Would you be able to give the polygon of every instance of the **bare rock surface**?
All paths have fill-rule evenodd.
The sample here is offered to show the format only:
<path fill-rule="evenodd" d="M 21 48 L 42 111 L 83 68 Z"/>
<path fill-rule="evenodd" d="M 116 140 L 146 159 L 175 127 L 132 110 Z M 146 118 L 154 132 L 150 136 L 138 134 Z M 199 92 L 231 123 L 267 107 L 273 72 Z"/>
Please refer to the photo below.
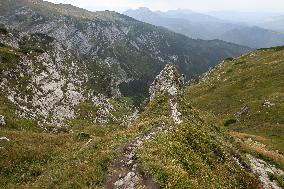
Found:
<path fill-rule="evenodd" d="M 234 114 L 235 118 L 238 122 L 240 121 L 242 117 L 247 116 L 249 114 L 250 108 L 246 105 L 244 105 L 240 110 L 240 111 Z"/>
<path fill-rule="evenodd" d="M 5 118 L 3 115 L 0 115 L 0 126 L 2 126 L 6 125 Z"/>
<path fill-rule="evenodd" d="M 10 141 L 10 139 L 6 137 L 0 137 L 0 141 Z"/>
<path fill-rule="evenodd" d="M 283 171 L 268 163 L 263 160 L 256 158 L 251 155 L 247 155 L 248 159 L 249 159 L 251 168 L 253 172 L 254 173 L 258 175 L 259 179 L 263 185 L 264 188 L 267 189 L 282 189 L 276 181 L 271 181 L 269 177 L 269 174 L 284 175 L 284 173 Z"/>
<path fill-rule="evenodd" d="M 165 93 L 169 95 L 170 101 L 171 116 L 175 123 L 178 124 L 182 123 L 181 114 L 178 110 L 177 103 L 177 94 L 178 92 L 182 87 L 184 83 L 184 76 L 180 76 L 175 66 L 170 64 L 169 64 L 165 66 L 165 67 L 155 79 L 153 83 L 151 85 L 149 90 L 150 96 L 150 100 L 154 99 L 158 93 Z"/>
<path fill-rule="evenodd" d="M 99 96 L 94 96 L 92 99 L 93 103 L 99 108 L 97 113 L 98 115 L 97 120 L 95 120 L 99 123 L 103 123 L 101 124 L 108 123 L 111 118 L 113 119 L 117 119 L 110 113 L 115 109 L 113 107 L 105 96 L 101 94 L 97 95 Z"/>

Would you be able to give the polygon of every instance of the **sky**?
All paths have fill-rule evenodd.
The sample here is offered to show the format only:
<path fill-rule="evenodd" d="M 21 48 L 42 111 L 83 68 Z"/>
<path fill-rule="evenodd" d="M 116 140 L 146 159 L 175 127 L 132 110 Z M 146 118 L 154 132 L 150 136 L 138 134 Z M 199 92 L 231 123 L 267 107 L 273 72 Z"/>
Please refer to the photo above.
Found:
<path fill-rule="evenodd" d="M 87 9 L 92 11 L 103 10 L 110 10 L 120 12 L 122 12 L 128 9 L 135 9 L 141 7 L 147 7 L 153 10 L 159 10 L 164 11 L 176 9 L 180 8 L 184 9 L 188 9 L 199 12 L 220 11 L 228 11 L 251 12 L 271 12 L 284 13 L 284 0 L 47 0 L 54 3 L 58 3 L 71 4 L 75 6 Z"/>

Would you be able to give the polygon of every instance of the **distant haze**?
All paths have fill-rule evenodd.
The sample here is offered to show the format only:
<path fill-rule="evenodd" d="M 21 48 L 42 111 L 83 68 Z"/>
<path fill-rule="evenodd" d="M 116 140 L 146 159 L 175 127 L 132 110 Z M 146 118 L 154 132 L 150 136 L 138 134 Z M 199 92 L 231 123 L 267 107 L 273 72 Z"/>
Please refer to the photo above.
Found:
<path fill-rule="evenodd" d="M 79 0 L 47 0 L 54 3 L 59 3 L 70 4 L 93 11 L 102 10 L 111 10 L 120 12 L 124 11 L 128 9 L 135 9 L 141 7 L 147 7 L 153 10 L 159 10 L 164 11 L 176 9 L 189 9 L 195 11 L 201 12 L 218 11 L 227 11 L 250 12 L 264 12 L 284 13 L 284 0 L 197 0 L 199 1 L 193 0 Z"/>

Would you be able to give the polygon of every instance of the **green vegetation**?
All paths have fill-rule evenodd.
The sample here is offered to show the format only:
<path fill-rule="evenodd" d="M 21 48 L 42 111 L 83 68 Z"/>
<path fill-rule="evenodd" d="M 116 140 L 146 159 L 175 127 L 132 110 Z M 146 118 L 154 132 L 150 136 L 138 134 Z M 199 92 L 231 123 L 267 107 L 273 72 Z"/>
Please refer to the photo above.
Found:
<path fill-rule="evenodd" d="M 228 153 L 229 147 L 225 145 L 227 138 L 224 131 L 220 130 L 220 126 L 212 123 L 216 121 L 214 117 L 207 113 L 195 110 L 180 96 L 179 103 L 183 117 L 184 122 L 180 125 L 174 125 L 170 119 L 164 119 L 163 122 L 169 127 L 173 127 L 173 131 L 169 133 L 161 133 L 153 140 L 145 143 L 142 148 L 137 151 L 141 168 L 151 173 L 162 188 L 258 188 L 258 183 L 253 176 L 247 173 L 238 166 Z M 168 110 L 164 109 L 164 115 L 168 114 Z M 152 116 L 155 113 L 151 111 Z M 159 109 L 156 106 L 155 110 Z"/>
<path fill-rule="evenodd" d="M 186 94 L 187 101 L 192 102 L 193 106 L 203 110 L 212 112 L 217 118 L 227 126 L 229 130 L 241 133 L 246 133 L 255 136 L 259 136 L 265 138 L 261 142 L 267 145 L 271 149 L 278 150 L 282 155 L 284 152 L 284 96 L 283 90 L 284 82 L 284 52 L 283 47 L 277 47 L 275 48 L 258 50 L 233 60 L 228 60 L 211 72 L 205 80 L 187 87 Z M 249 107 L 249 111 L 248 115 L 241 116 L 240 121 L 233 124 L 235 118 L 234 114 L 240 111 L 245 104 Z"/>
<path fill-rule="evenodd" d="M 255 188 L 257 184 L 252 176 L 240 169 L 228 155 L 226 145 L 222 144 L 225 136 L 218 126 L 213 125 L 212 121 L 216 119 L 209 115 L 192 109 L 189 104 L 185 102 L 183 98 L 179 99 L 184 117 L 184 123 L 176 127 L 173 122 L 170 117 L 169 100 L 166 95 L 159 95 L 145 107 L 139 118 L 128 128 L 113 122 L 107 125 L 101 125 L 83 122 L 85 116 L 90 116 L 86 109 L 92 109 L 88 103 L 78 106 L 79 118 L 77 124 L 72 126 L 72 132 L 54 134 L 35 131 L 21 131 L 12 129 L 8 130 L 4 127 L 0 128 L 0 134 L 10 139 L 9 143 L 2 140 L 0 144 L 3 152 L 0 156 L 0 185 L 8 189 L 15 186 L 19 188 L 51 188 L 55 187 L 66 188 L 80 188 L 84 187 L 95 188 L 103 188 L 112 159 L 116 157 L 117 151 L 122 144 L 131 139 L 148 131 L 152 128 L 164 123 L 169 127 L 174 126 L 176 130 L 168 134 L 161 133 L 157 138 L 144 144 L 143 148 L 138 151 L 140 166 L 152 174 L 162 187 L 178 188 L 182 187 L 195 186 L 200 183 L 199 188 L 212 186 L 221 187 L 225 186 L 229 188 L 240 184 L 243 188 L 248 187 Z M 131 106 L 131 102 L 126 97 L 112 102 L 116 108 L 120 106 L 121 113 Z"/>
<path fill-rule="evenodd" d="M 8 130 L 4 127 L 0 128 L 1 136 L 5 136 L 11 140 L 8 142 L 4 141 L 0 141 L 1 151 L 4 151 L 0 155 L 0 183 L 2 187 L 9 188 L 16 186 L 19 188 L 51 188 L 60 186 L 60 188 L 79 188 L 83 187 L 98 188 L 102 188 L 108 173 L 108 168 L 112 159 L 115 155 L 118 148 L 125 142 L 131 138 L 143 133 L 155 126 L 163 120 L 163 115 L 157 117 L 154 115 L 148 116 L 155 105 L 162 107 L 166 107 L 159 100 L 159 104 L 155 103 L 148 106 L 147 109 L 135 123 L 129 128 L 115 124 L 102 125 L 92 124 L 72 127 L 73 132 L 53 134 L 49 133 L 30 131 L 19 131 L 12 129 Z M 119 103 L 126 105 L 130 102 L 126 99 L 120 99 Z M 88 105 L 80 105 L 81 112 L 84 112 L 82 107 L 88 107 Z M 87 143 L 90 138 L 93 140 L 88 144 Z M 161 114 L 164 109 L 160 109 Z M 89 137 L 83 137 L 81 136 L 91 136 Z"/>
<path fill-rule="evenodd" d="M 142 109 L 139 118 L 129 125 L 127 118 L 144 99 L 148 91 L 148 86 L 165 62 L 176 60 L 177 66 L 188 76 L 199 74 L 225 57 L 240 54 L 248 49 L 217 41 L 198 41 L 149 25 L 138 22 L 113 12 L 92 13 L 66 5 L 55 5 L 37 0 L 11 1 L 1 2 L 0 11 L 9 14 L 2 6 L 14 3 L 10 11 L 21 5 L 29 5 L 44 19 L 38 22 L 57 19 L 59 14 L 68 15 L 71 23 L 75 25 L 74 30 L 75 36 L 77 30 L 83 35 L 85 27 L 90 26 L 90 19 L 96 22 L 96 28 L 103 28 L 101 33 L 111 32 L 108 27 L 131 28 L 126 38 L 115 42 L 107 48 L 102 48 L 110 42 L 105 36 L 95 36 L 93 51 L 77 57 L 71 56 L 63 62 L 65 67 L 74 60 L 82 73 L 89 76 L 88 82 L 82 84 L 82 89 L 95 91 L 91 95 L 104 94 L 111 97 L 113 78 L 121 79 L 130 78 L 134 80 L 119 86 L 121 90 L 127 97 L 110 99 L 112 107 L 110 122 L 104 125 L 96 123 L 99 108 L 89 99 L 75 107 L 76 118 L 65 122 L 69 127 L 56 128 L 58 132 L 52 133 L 56 126 L 50 125 L 44 129 L 38 126 L 37 120 L 21 119 L 16 113 L 19 108 L 8 99 L 7 94 L 0 93 L 0 114 L 4 116 L 6 125 L 0 127 L 0 136 L 6 136 L 10 141 L 0 140 L 0 187 L 9 188 L 102 188 L 106 180 L 112 160 L 119 154 L 118 149 L 128 141 L 153 129 L 162 124 L 172 128 L 171 132 L 158 134 L 157 138 L 144 143 L 137 152 L 140 168 L 150 173 L 163 188 L 258 188 L 258 183 L 253 175 L 240 168 L 230 154 L 240 155 L 238 147 L 243 151 L 247 150 L 245 145 L 241 146 L 228 136 L 227 130 L 261 136 L 266 139 L 261 141 L 283 154 L 284 97 L 283 90 L 283 51 L 279 46 L 275 49 L 260 50 L 237 59 L 228 58 L 222 66 L 212 72 L 206 81 L 187 87 L 185 93 L 178 96 L 178 108 L 182 114 L 183 123 L 177 126 L 172 122 L 168 96 L 162 93 Z M 27 86 L 30 79 L 25 73 L 13 72 L 18 65 L 18 61 L 24 57 L 33 60 L 41 53 L 52 50 L 51 41 L 56 40 L 43 34 L 34 34 L 29 37 L 19 38 L 19 49 L 15 49 L 4 44 L 0 44 L 0 53 L 1 57 L 0 72 L 11 71 L 13 77 L 7 76 L 8 84 L 15 88 L 15 93 L 26 95 L 30 103 L 31 91 Z M 19 18 L 18 22 L 28 28 L 36 25 L 28 15 L 27 18 Z M 249 106 L 249 113 L 240 117 L 239 123 L 234 115 L 245 105 Z M 270 156 L 265 156 L 282 165 L 272 152 Z M 35 66 L 40 73 L 45 67 L 40 63 Z M 141 43 L 135 45 L 137 36 L 141 36 Z M 271 152 L 259 153 L 255 150 L 251 152 L 261 155 Z M 280 177 L 271 178 L 282 182 Z M 0 30 L 1 33 L 6 34 L 5 30 Z M 71 55 L 73 51 L 67 51 Z"/>
<path fill-rule="evenodd" d="M 280 184 L 280 188 L 281 186 L 283 189 L 284 185 L 284 176 L 279 176 L 274 174 L 270 174 L 269 176 L 272 181 L 274 181 L 274 180 L 278 182 Z"/>
<path fill-rule="evenodd" d="M 235 119 L 227 119 L 229 120 L 225 121 L 224 126 L 228 126 L 237 122 L 237 120 Z"/>

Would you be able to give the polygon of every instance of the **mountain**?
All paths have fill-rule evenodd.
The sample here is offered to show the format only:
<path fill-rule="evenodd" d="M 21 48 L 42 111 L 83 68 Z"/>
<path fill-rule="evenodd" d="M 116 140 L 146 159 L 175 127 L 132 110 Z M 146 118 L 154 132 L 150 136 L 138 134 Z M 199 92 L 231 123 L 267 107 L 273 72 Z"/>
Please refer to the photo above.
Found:
<path fill-rule="evenodd" d="M 173 18 L 183 18 L 191 22 L 200 22 L 205 23 L 212 22 L 221 23 L 225 23 L 225 20 L 223 19 L 219 19 L 215 17 L 208 15 L 196 12 L 186 9 L 179 9 L 175 10 L 170 10 L 166 12 L 157 12 L 161 15 L 165 15 L 166 17 Z"/>
<path fill-rule="evenodd" d="M 222 35 L 221 39 L 232 42 L 237 44 L 241 44 L 249 46 L 253 48 L 279 46 L 284 44 L 284 34 L 254 26 L 255 27 L 246 27 L 236 28 L 226 32 Z"/>
<path fill-rule="evenodd" d="M 269 30 L 280 32 L 280 33 L 284 33 L 283 19 L 284 21 L 283 13 L 263 12 L 244 12 L 224 11 L 215 11 L 211 12 L 206 12 L 205 14 L 209 15 L 216 18 L 223 20 L 226 20 L 233 23 L 243 23 L 247 25 L 256 26 Z"/>
<path fill-rule="evenodd" d="M 222 19 L 218 19 L 207 15 L 186 10 L 174 10 L 166 12 L 153 12 L 146 8 L 141 8 L 136 10 L 129 10 L 123 13 L 125 14 L 139 20 L 155 25 L 164 27 L 168 29 L 185 35 L 192 38 L 199 39 L 204 39 L 208 40 L 213 39 L 218 39 L 242 45 L 248 46 L 252 48 L 258 48 L 276 46 L 284 44 L 284 36 L 281 32 L 272 31 L 271 28 L 267 29 L 262 28 L 248 25 L 240 22 L 226 21 L 225 17 Z M 254 37 L 250 37 L 253 31 Z"/>
<path fill-rule="evenodd" d="M 226 20 L 235 23 L 246 23 L 250 25 L 252 25 L 257 22 L 265 20 L 267 18 L 271 17 L 275 17 L 281 15 L 281 13 L 277 13 L 266 11 L 268 12 L 247 12 L 229 11 L 211 11 L 209 12 L 205 12 L 205 14 L 222 20 Z"/>
<path fill-rule="evenodd" d="M 205 15 L 198 13 L 193 12 L 189 10 L 173 10 L 166 12 L 159 12 L 161 11 L 153 12 L 147 8 L 140 8 L 136 10 L 128 10 L 124 12 L 124 14 L 144 22 L 159 26 L 162 26 L 167 28 L 178 33 L 180 33 L 195 39 L 214 39 L 218 38 L 219 34 L 229 30 L 235 26 L 224 22 L 224 21 Z"/>
<path fill-rule="evenodd" d="M 226 57 L 248 52 L 248 48 L 217 40 L 208 41 L 191 39 L 159 27 L 153 26 L 114 12 L 91 12 L 68 5 L 57 5 L 37 0 L 10 0 L 0 2 L 0 134 L 0 186 L 4 188 L 176 188 L 239 188 L 243 189 L 276 188 L 283 187 L 283 107 L 283 47 L 263 49 L 243 55 L 238 58 Z M 195 77 L 217 64 L 223 58 L 227 59 L 202 77 Z"/>
<path fill-rule="evenodd" d="M 91 93 L 92 85 L 86 84 L 93 75 L 84 62 L 73 55 L 58 40 L 44 34 L 25 34 L 1 28 L 0 33 L 1 72 L 0 143 L 0 185 L 6 188 L 76 188 L 184 188 L 190 186 L 194 188 L 275 188 L 283 186 L 282 123 L 283 47 L 259 50 L 235 59 L 229 58 L 219 66 L 204 75 L 199 83 L 186 83 L 185 78 L 173 64 L 167 64 L 151 82 L 149 89 L 149 98 L 144 103 L 138 112 L 133 105 L 133 99 L 125 97 L 107 98 L 101 94 L 95 95 Z M 62 117 L 67 126 L 55 127 L 58 123 L 62 123 Z M 25 113 L 32 116 L 32 118 L 25 117 Z"/>
<path fill-rule="evenodd" d="M 14 186 L 34 188 L 56 187 L 67 188 L 73 187 L 110 188 L 186 188 L 190 186 L 194 188 L 208 188 L 212 187 L 231 188 L 279 188 L 283 178 L 281 170 L 281 164 L 274 165 L 276 159 L 281 162 L 283 157 L 278 152 L 270 150 L 264 151 L 265 145 L 256 141 L 267 142 L 271 141 L 250 134 L 240 133 L 234 137 L 230 136 L 227 127 L 222 126 L 222 114 L 216 114 L 214 107 L 220 111 L 234 112 L 234 106 L 229 107 L 227 103 L 213 100 L 209 101 L 204 96 L 210 96 L 214 98 L 216 93 L 207 91 L 209 86 L 214 90 L 236 83 L 247 85 L 243 82 L 238 82 L 239 76 L 236 72 L 240 72 L 242 77 L 247 75 L 246 82 L 257 84 L 250 91 L 262 91 L 266 93 L 272 91 L 264 88 L 262 84 L 254 81 L 267 82 L 263 80 L 253 80 L 259 78 L 258 71 L 268 75 L 278 69 L 279 58 L 283 53 L 283 48 L 279 48 L 258 51 L 234 60 L 228 60 L 210 72 L 204 75 L 199 83 L 185 86 L 183 79 L 174 65 L 167 65 L 152 82 L 149 92 L 151 97 L 141 112 L 137 114 L 127 127 L 109 123 L 102 125 L 93 123 L 85 126 L 76 126 L 72 128 L 72 132 L 62 131 L 56 134 L 48 132 L 11 130 L 1 126 L 0 131 L 2 136 L 0 142 L 2 152 L 0 156 L 0 166 L 2 171 L 0 182 L 3 187 L 10 188 Z M 265 101 L 262 109 L 275 108 L 282 103 L 281 97 L 277 91 L 280 89 L 281 75 L 277 75 L 266 83 L 274 83 L 270 89 L 275 90 L 276 98 L 280 97 L 280 104 L 275 101 Z M 227 89 L 237 96 L 241 94 L 233 86 Z M 264 56 L 269 59 L 262 59 L 265 63 L 257 65 L 253 59 L 264 58 Z M 268 63 L 277 65 L 266 72 L 260 70 L 269 68 Z M 209 85 L 215 82 L 230 82 L 226 85 Z M 245 123 L 247 114 L 243 114 L 240 118 L 241 123 Z M 280 111 L 273 119 L 282 119 Z M 200 89 L 208 92 L 198 96 Z M 199 98 L 204 99 L 204 103 L 196 103 Z M 229 95 L 225 95 L 219 99 L 227 99 Z M 224 71 L 229 69 L 233 76 Z M 245 67 L 244 64 L 255 64 Z M 239 62 L 247 58 L 247 62 Z M 234 123 L 230 122 L 229 126 L 232 127 Z M 220 109 L 220 103 L 224 109 Z M 239 103 L 238 97 L 235 102 Z M 248 91 L 243 87 L 245 93 Z M 255 103 L 253 99 L 249 102 Z M 260 124 L 255 127 L 262 127 Z M 227 78 L 223 79 L 224 74 Z"/>
<path fill-rule="evenodd" d="M 38 0 L 10 0 L 1 2 L 1 48 L 1 63 L 2 67 L 1 74 L 1 91 L 6 94 L 1 100 L 7 104 L 7 110 L 11 103 L 16 106 L 12 109 L 22 118 L 30 119 L 38 123 L 42 126 L 46 124 L 57 125 L 66 125 L 66 120 L 78 117 L 76 110 L 81 105 L 89 106 L 96 110 L 100 105 L 104 106 L 99 108 L 100 116 L 92 115 L 92 121 L 107 122 L 111 106 L 105 99 L 125 96 L 131 98 L 137 107 L 146 98 L 150 82 L 166 63 L 175 63 L 188 79 L 201 74 L 224 58 L 238 55 L 249 50 L 248 48 L 217 40 L 209 41 L 191 39 L 164 29 L 140 22 L 126 16 L 113 12 L 91 12 L 68 5 L 58 5 Z M 14 121 L 15 116 L 9 111 L 10 121 Z M 101 121 L 99 117 L 104 117 Z"/>

